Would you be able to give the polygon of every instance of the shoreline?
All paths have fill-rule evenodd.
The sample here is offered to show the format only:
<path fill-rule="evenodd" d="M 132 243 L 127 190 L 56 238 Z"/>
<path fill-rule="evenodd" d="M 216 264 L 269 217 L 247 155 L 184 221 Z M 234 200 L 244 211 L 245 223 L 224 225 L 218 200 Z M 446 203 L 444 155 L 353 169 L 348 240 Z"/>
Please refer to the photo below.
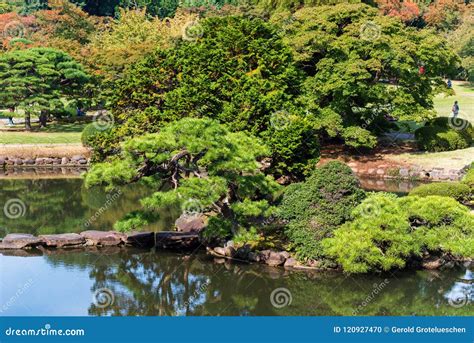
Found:
<path fill-rule="evenodd" d="M 200 240 L 198 233 L 192 233 L 173 231 L 147 232 L 134 232 L 127 234 L 114 231 L 101 231 L 90 230 L 79 233 L 56 234 L 35 236 L 30 234 L 9 234 L 0 240 L 0 254 L 6 256 L 15 256 L 28 257 L 93 250 L 100 252 L 101 249 L 119 248 L 127 248 L 150 249 L 163 251 L 188 252 L 195 252 L 200 250 L 213 257 L 218 264 L 226 261 L 262 265 L 278 268 L 324 272 L 331 271 L 342 273 L 342 269 L 336 265 L 332 266 L 323 266 L 320 261 L 314 261 L 304 264 L 293 258 L 288 251 L 274 251 L 270 250 L 252 251 L 249 246 L 235 247 L 229 242 L 223 247 L 213 247 L 205 246 Z M 409 261 L 403 270 L 439 270 L 451 268 L 458 266 L 471 267 L 474 263 L 473 259 L 458 259 L 448 256 L 430 256 L 416 261 Z"/>

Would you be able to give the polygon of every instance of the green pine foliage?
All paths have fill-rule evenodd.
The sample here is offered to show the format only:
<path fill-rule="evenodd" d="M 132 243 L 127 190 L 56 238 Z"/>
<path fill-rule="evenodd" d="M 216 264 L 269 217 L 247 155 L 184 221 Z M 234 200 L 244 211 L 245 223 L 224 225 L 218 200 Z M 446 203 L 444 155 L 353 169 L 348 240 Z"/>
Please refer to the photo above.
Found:
<path fill-rule="evenodd" d="M 298 257 L 303 260 L 320 259 L 324 257 L 321 245 L 321 240 L 332 235 L 333 230 L 350 218 L 351 211 L 361 202 L 365 195 L 364 191 L 359 187 L 359 183 L 349 167 L 339 161 L 332 161 L 317 169 L 302 183 L 293 184 L 286 188 L 278 213 L 281 219 L 285 220 L 287 224 L 285 231 Z"/>
<path fill-rule="evenodd" d="M 184 212 L 193 212 L 205 213 L 211 216 L 205 235 L 208 239 L 230 237 L 238 232 L 240 228 L 249 227 L 252 223 L 262 221 L 273 213 L 272 195 L 280 186 L 270 177 L 266 176 L 260 171 L 257 159 L 268 154 L 268 149 L 256 138 L 242 132 L 231 133 L 226 127 L 211 119 L 185 118 L 166 125 L 158 132 L 137 137 L 124 142 L 121 155 L 109 162 L 95 164 L 86 176 L 86 185 L 105 184 L 110 186 L 140 181 L 146 181 L 157 190 L 152 195 L 141 200 L 143 210 L 132 213 L 117 223 L 116 228 L 122 231 L 141 228 L 155 219 L 157 210 L 161 208 L 181 206 Z"/>
<path fill-rule="evenodd" d="M 363 273 L 373 271 L 383 271 L 405 267 L 407 260 L 414 257 L 419 257 L 426 253 L 437 255 L 448 254 L 460 258 L 474 258 L 474 215 L 470 213 L 469 209 L 451 198 L 438 196 L 419 197 L 415 196 L 399 198 L 392 194 L 382 193 L 375 193 L 363 201 L 353 212 L 353 220 L 346 223 L 334 231 L 334 237 L 328 238 L 321 243 L 326 254 L 336 259 L 346 272 L 353 273 Z"/>
<path fill-rule="evenodd" d="M 26 124 L 28 129 L 30 113 L 52 113 L 64 108 L 65 100 L 72 97 L 76 98 L 90 78 L 80 64 L 67 54 L 61 51 L 49 48 L 34 48 L 30 49 L 14 51 L 0 54 L 0 103 L 7 108 L 22 108 L 26 114 Z"/>
<path fill-rule="evenodd" d="M 432 195 L 436 195 L 448 197 L 451 197 L 455 199 L 460 202 L 467 202 L 472 196 L 470 187 L 466 184 L 459 182 L 437 182 L 435 183 L 425 184 L 417 187 L 410 191 L 409 196 L 415 196 L 424 197 Z"/>
<path fill-rule="evenodd" d="M 185 117 L 211 117 L 227 125 L 232 131 L 245 131 L 265 139 L 271 150 L 272 168 L 275 174 L 293 174 L 300 178 L 308 165 L 316 163 L 319 156 L 319 142 L 316 129 L 310 115 L 306 115 L 303 109 L 294 105 L 294 100 L 299 91 L 302 79 L 301 74 L 293 64 L 290 50 L 284 45 L 275 28 L 260 19 L 228 16 L 208 18 L 199 22 L 199 36 L 191 40 L 181 39 L 173 49 L 157 52 L 129 68 L 122 79 L 117 81 L 112 102 L 113 111 L 119 126 L 116 131 L 117 142 L 125 137 L 158 130 L 165 123 Z"/>

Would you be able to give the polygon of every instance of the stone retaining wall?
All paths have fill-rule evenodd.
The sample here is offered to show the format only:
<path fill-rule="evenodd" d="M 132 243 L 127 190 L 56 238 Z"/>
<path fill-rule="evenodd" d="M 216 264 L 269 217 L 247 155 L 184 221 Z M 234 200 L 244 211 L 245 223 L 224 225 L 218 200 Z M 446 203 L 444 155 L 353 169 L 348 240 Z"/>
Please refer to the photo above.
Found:
<path fill-rule="evenodd" d="M 56 157 L 43 157 L 31 158 L 9 157 L 4 157 L 0 156 L 0 169 L 8 169 L 16 167 L 48 167 L 55 166 L 72 167 L 83 166 L 87 167 L 90 163 L 90 159 L 82 155 L 75 155 L 70 158 L 68 157 L 64 157 L 60 158 Z"/>
<path fill-rule="evenodd" d="M 350 162 L 348 165 L 356 175 L 360 176 L 384 179 L 413 179 L 429 181 L 460 181 L 465 174 L 469 166 L 459 169 L 433 168 L 427 169 L 419 166 L 401 167 L 397 167 L 386 165 L 380 165 L 375 168 L 361 168 L 361 165 L 356 163 Z"/>

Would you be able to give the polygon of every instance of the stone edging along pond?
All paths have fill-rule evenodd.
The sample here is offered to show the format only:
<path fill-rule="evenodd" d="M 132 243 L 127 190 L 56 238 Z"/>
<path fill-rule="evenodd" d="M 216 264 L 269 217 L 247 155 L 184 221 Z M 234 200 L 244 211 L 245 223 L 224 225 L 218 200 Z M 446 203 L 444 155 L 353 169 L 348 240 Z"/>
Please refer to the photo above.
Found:
<path fill-rule="evenodd" d="M 33 158 L 11 157 L 4 157 L 0 156 L 0 169 L 3 168 L 7 169 L 17 167 L 21 167 L 25 168 L 30 167 L 49 167 L 54 166 L 69 167 L 88 166 L 90 163 L 90 159 L 82 155 L 75 155 L 71 157 L 41 157 Z"/>
<path fill-rule="evenodd" d="M 113 231 L 100 231 L 90 230 L 79 233 L 72 233 L 56 234 L 35 236 L 31 234 L 7 234 L 0 243 L 0 251 L 9 250 L 17 250 L 37 248 L 38 249 L 62 249 L 86 247 L 94 246 L 99 247 L 122 246 L 130 246 L 142 248 L 146 248 L 155 247 L 165 249 L 173 249 L 186 250 L 195 248 L 199 246 L 199 238 L 197 233 L 184 233 L 172 231 L 162 232 L 141 232 L 126 234 Z"/>
<path fill-rule="evenodd" d="M 98 248 L 120 247 L 153 248 L 164 250 L 187 251 L 205 247 L 201 243 L 198 233 L 192 232 L 165 231 L 161 232 L 138 232 L 127 234 L 111 231 L 100 231 L 91 230 L 78 233 L 67 233 L 35 236 L 31 234 L 9 234 L 0 241 L 0 254 L 17 254 L 21 251 L 42 251 L 46 253 L 56 250 L 67 251 L 76 251 L 80 249 L 86 250 L 91 247 Z M 259 263 L 274 267 L 283 267 L 292 269 L 313 270 L 341 270 L 336 266 L 323 268 L 318 261 L 304 265 L 300 263 L 287 252 L 266 250 L 254 252 L 247 245 L 235 248 L 229 241 L 224 247 L 206 247 L 207 253 L 215 258 L 248 263 Z M 435 269 L 452 267 L 460 263 L 472 265 L 474 261 L 470 260 L 460 261 L 444 257 L 429 257 L 409 266 L 418 269 Z"/>

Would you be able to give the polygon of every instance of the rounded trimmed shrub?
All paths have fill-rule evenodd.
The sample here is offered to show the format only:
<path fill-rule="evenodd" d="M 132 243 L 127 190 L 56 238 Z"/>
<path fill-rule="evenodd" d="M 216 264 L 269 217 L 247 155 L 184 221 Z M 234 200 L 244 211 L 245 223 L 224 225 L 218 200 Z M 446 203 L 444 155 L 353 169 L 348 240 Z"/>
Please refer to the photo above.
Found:
<path fill-rule="evenodd" d="M 474 136 L 474 130 L 472 126 L 468 121 L 461 118 L 438 117 L 428 122 L 425 126 L 420 128 L 415 131 L 415 137 L 419 148 L 425 151 L 436 152 L 449 151 L 468 148 L 472 145 Z"/>
<path fill-rule="evenodd" d="M 438 183 L 433 183 L 421 185 L 417 187 L 410 191 L 409 196 L 417 196 L 424 197 L 433 195 L 444 196 L 450 197 L 455 199 L 460 202 L 467 201 L 470 197 L 470 189 L 468 185 L 458 182 L 442 182 Z"/>
<path fill-rule="evenodd" d="M 397 268 L 404 268 L 409 260 L 426 254 L 431 255 L 448 254 L 461 259 L 474 257 L 474 216 L 467 207 L 448 197 L 434 196 L 428 196 L 423 198 L 412 196 L 397 198 L 394 194 L 380 193 L 374 193 L 364 200 L 353 212 L 353 220 L 345 223 L 335 230 L 332 237 L 323 240 L 321 244 L 326 254 L 334 258 L 343 268 L 345 272 L 356 273 L 363 273 L 373 271 L 385 271 Z"/>
<path fill-rule="evenodd" d="M 95 137 L 103 131 L 96 127 L 98 126 L 93 123 L 89 123 L 91 124 L 86 125 L 83 130 L 81 136 L 81 141 L 83 145 L 87 147 L 91 147 L 94 137 Z"/>
<path fill-rule="evenodd" d="M 359 186 L 359 181 L 348 166 L 338 161 L 332 161 L 316 169 L 306 181 L 288 186 L 283 197 L 278 213 L 281 219 L 287 221 L 285 232 L 298 258 L 305 260 L 312 259 L 325 259 L 320 244 L 321 240 L 332 235 L 334 229 L 349 219 L 352 211 L 365 197 L 365 193 Z"/>
<path fill-rule="evenodd" d="M 465 184 L 474 190 L 474 162 L 470 167 L 466 174 L 462 180 L 462 183 Z"/>

